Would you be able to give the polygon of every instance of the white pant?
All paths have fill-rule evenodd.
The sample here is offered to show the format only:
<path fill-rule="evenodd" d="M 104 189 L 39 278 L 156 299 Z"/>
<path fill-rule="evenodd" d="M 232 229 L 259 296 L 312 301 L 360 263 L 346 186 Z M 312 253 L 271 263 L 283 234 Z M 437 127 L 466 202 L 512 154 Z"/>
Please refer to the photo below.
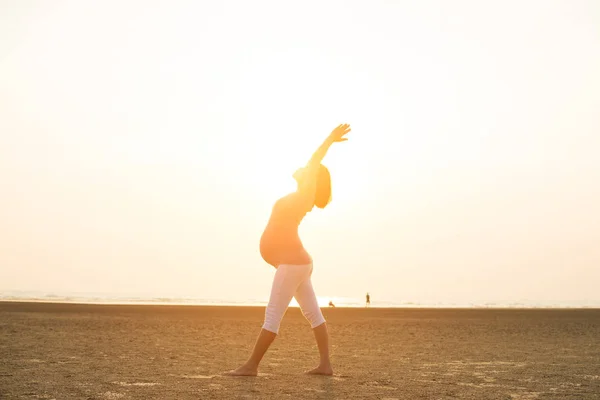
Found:
<path fill-rule="evenodd" d="M 292 297 L 295 297 L 305 317 L 310 323 L 312 328 L 319 326 L 325 322 L 311 283 L 311 276 L 313 268 L 312 264 L 302 265 L 293 265 L 285 264 L 279 266 L 275 274 L 270 297 L 265 314 L 265 320 L 262 328 L 277 334 L 282 319 L 288 307 Z"/>

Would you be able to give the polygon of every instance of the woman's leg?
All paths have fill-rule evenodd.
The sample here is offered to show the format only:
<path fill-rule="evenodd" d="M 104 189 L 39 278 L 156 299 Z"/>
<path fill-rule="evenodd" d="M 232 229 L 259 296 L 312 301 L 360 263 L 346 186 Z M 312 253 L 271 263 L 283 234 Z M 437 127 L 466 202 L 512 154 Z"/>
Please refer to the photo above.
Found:
<path fill-rule="evenodd" d="M 276 271 L 271 291 L 270 299 L 265 312 L 265 320 L 262 328 L 256 341 L 251 355 L 244 365 L 225 374 L 235 376 L 256 376 L 258 372 L 258 366 L 264 355 L 277 335 L 280 323 L 299 284 L 304 277 L 301 273 L 300 266 L 286 265 L 280 265 Z"/>
<path fill-rule="evenodd" d="M 309 276 L 307 279 L 300 284 L 294 296 L 299 304 L 306 319 L 310 322 L 317 344 L 320 356 L 320 362 L 317 367 L 307 372 L 308 374 L 329 375 L 333 375 L 333 369 L 330 361 L 329 348 L 329 337 L 326 323 L 320 308 Z"/>
<path fill-rule="evenodd" d="M 257 376 L 259 363 L 275 338 L 276 334 L 263 328 L 260 332 L 253 349 L 251 356 L 246 362 L 246 363 L 234 370 L 225 373 L 226 375 L 235 376 Z"/>
<path fill-rule="evenodd" d="M 320 357 L 320 361 L 319 365 L 315 368 L 307 372 L 308 374 L 327 375 L 333 375 L 333 370 L 330 359 L 329 354 L 329 338 L 327 326 L 326 322 L 325 322 L 316 327 L 312 329 L 316 340 L 319 351 Z"/>

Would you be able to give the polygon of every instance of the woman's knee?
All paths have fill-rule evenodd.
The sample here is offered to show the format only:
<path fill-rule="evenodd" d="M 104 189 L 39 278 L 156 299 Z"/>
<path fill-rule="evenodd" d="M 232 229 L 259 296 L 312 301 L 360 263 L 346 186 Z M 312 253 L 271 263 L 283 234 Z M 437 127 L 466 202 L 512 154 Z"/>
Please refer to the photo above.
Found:
<path fill-rule="evenodd" d="M 277 334 L 282 320 L 286 310 L 287 306 L 283 307 L 283 304 L 274 304 L 270 302 L 267 306 L 265 311 L 265 315 L 264 322 L 262 328 L 271 332 Z"/>
<path fill-rule="evenodd" d="M 305 310 L 303 309 L 302 311 L 304 316 L 310 324 L 312 329 L 324 323 L 325 319 L 322 313 L 320 308 L 317 306 L 316 308 L 312 309 Z"/>

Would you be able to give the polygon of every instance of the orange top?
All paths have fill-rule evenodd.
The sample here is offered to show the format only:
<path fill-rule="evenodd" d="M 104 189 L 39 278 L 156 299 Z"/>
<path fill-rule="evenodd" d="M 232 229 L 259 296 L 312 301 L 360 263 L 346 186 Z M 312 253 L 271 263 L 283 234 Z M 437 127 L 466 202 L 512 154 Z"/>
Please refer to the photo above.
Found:
<path fill-rule="evenodd" d="M 296 191 L 278 200 L 273 207 L 269 221 L 261 237 L 260 244 L 260 249 L 261 255 L 266 262 L 275 267 L 282 264 L 303 265 L 311 263 L 312 259 L 304 247 L 299 237 L 298 230 L 299 225 L 308 211 L 306 208 L 306 204 Z"/>

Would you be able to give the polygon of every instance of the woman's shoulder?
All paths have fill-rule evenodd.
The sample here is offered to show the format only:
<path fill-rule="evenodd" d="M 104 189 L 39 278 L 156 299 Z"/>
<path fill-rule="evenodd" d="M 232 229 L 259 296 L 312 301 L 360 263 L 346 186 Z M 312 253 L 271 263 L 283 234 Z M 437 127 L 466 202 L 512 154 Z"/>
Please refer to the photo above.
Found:
<path fill-rule="evenodd" d="M 275 203 L 275 207 L 280 206 L 286 206 L 293 205 L 298 199 L 298 193 L 296 192 L 292 192 L 278 199 Z"/>

